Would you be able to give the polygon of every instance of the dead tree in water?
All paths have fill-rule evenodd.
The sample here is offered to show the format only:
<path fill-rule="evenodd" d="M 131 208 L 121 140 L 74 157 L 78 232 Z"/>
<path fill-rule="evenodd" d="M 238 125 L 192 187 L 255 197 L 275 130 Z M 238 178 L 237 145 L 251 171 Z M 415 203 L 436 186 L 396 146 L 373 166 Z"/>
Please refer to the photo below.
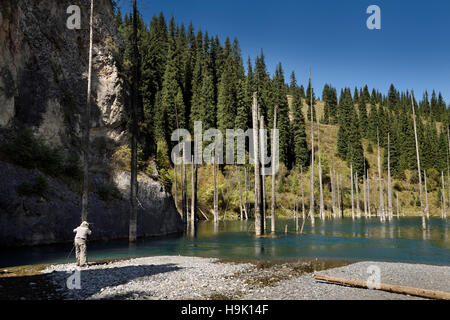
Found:
<path fill-rule="evenodd" d="M 354 199 L 353 186 L 354 182 L 353 177 L 353 167 L 351 163 L 350 167 L 351 175 L 351 199 L 352 215 L 352 219 L 356 218 L 355 217 L 354 214 Z"/>
<path fill-rule="evenodd" d="M 312 144 L 311 155 L 311 176 L 310 197 L 310 210 L 311 222 L 313 226 L 315 222 L 314 215 L 314 119 L 313 98 L 313 93 L 311 75 L 311 68 L 310 70 L 310 75 L 309 79 L 310 85 L 310 93 L 311 99 L 310 103 L 311 111 L 311 140 Z"/>
<path fill-rule="evenodd" d="M 216 156 L 214 151 L 213 160 L 213 181 L 214 195 L 213 210 L 214 218 L 214 222 L 215 224 L 218 223 L 219 219 L 218 214 L 218 196 L 217 183 L 217 179 L 216 174 L 217 176 L 216 169 Z"/>
<path fill-rule="evenodd" d="M 244 213 L 244 206 L 243 195 L 241 179 L 241 172 L 239 166 L 236 166 L 236 169 L 238 181 L 240 198 L 240 220 L 242 221 L 244 217 L 242 216 L 244 216 L 243 211 Z"/>
<path fill-rule="evenodd" d="M 445 190 L 445 186 L 444 173 L 442 170 L 442 218 L 445 219 L 446 219 L 446 205 Z"/>
<path fill-rule="evenodd" d="M 424 193 L 425 197 L 425 208 L 427 219 L 429 219 L 429 209 L 428 198 L 427 181 L 426 170 L 424 170 L 424 185 L 425 189 Z"/>
<path fill-rule="evenodd" d="M 417 133 L 416 117 L 415 110 L 414 98 L 414 94 L 413 90 L 411 90 L 411 94 L 412 108 L 413 116 L 414 132 L 415 136 L 416 152 L 417 161 L 418 169 L 419 184 L 420 198 L 421 203 L 422 223 L 422 229 L 426 231 L 425 211 L 424 213 L 423 196 L 422 182 L 421 171 L 420 162 L 419 145 Z"/>
<path fill-rule="evenodd" d="M 336 180 L 338 196 L 338 217 L 340 217 L 341 213 L 341 192 L 339 188 L 339 174 L 336 175 Z"/>
<path fill-rule="evenodd" d="M 271 232 L 275 234 L 275 209 L 276 201 L 275 203 L 276 189 L 275 191 L 276 183 L 276 161 L 275 150 L 277 147 L 275 144 L 275 140 L 273 136 L 272 138 L 272 146 L 271 150 L 272 156 L 271 167 L 272 165 L 272 187 L 271 208 Z M 273 125 L 274 133 L 277 127 L 277 106 L 275 106 L 274 111 L 274 123 Z M 298 194 L 297 191 L 296 194 Z"/>
<path fill-rule="evenodd" d="M 249 179 L 248 175 L 247 171 L 248 172 L 246 167 L 244 167 L 244 187 L 245 193 L 244 202 L 244 206 L 245 220 L 248 220 L 248 210 L 249 210 L 247 197 L 249 189 L 249 184 L 248 179 Z"/>
<path fill-rule="evenodd" d="M 359 193 L 359 185 L 358 180 L 359 182 L 358 173 L 359 172 L 356 172 L 355 185 L 356 195 L 356 199 L 357 217 L 358 219 L 361 218 L 360 208 Z"/>
<path fill-rule="evenodd" d="M 191 176 L 191 188 L 192 192 L 191 201 L 191 221 L 195 223 L 197 219 L 197 214 L 196 216 L 197 210 L 197 165 L 194 160 L 194 156 L 192 156 L 192 164 L 191 171 L 192 169 Z"/>
<path fill-rule="evenodd" d="M 255 235 L 260 236 L 264 234 L 264 228 L 262 203 L 263 199 L 262 200 L 261 171 L 260 161 L 259 138 L 258 107 L 257 94 L 258 93 L 254 92 L 253 97 L 252 113 L 253 131 L 254 155 L 254 161 L 255 183 Z"/>
<path fill-rule="evenodd" d="M 263 161 L 263 156 L 265 159 L 266 151 L 265 138 L 263 133 L 262 132 L 264 129 L 264 116 L 260 116 L 259 118 L 260 124 L 259 128 L 260 144 L 260 149 L 261 161 Z M 263 222 L 263 226 L 264 232 L 266 229 L 266 199 L 265 180 L 265 176 L 261 171 L 262 198 L 262 210 Z M 261 162 L 261 170 L 264 166 L 264 163 Z"/>
<path fill-rule="evenodd" d="M 318 139 L 318 157 L 319 165 L 318 163 L 319 173 L 319 177 L 320 197 L 320 216 L 323 221 L 325 218 L 324 199 L 323 194 L 323 190 L 322 171 L 321 160 L 320 141 L 320 126 L 319 122 L 318 117 L 316 117 L 318 134 L 317 141 Z"/>
<path fill-rule="evenodd" d="M 384 204 L 383 191 L 382 177 L 381 170 L 380 149 L 379 139 L 379 135 L 378 128 L 377 129 L 377 136 L 378 156 L 378 170 L 379 178 L 378 176 L 379 182 L 379 191 L 380 211 L 380 219 L 383 223 L 385 220 Z"/>
<path fill-rule="evenodd" d="M 367 207 L 367 197 L 366 182 L 366 178 L 365 161 L 364 164 L 363 181 L 363 190 L 364 208 L 364 217 L 367 217 L 367 212 L 368 214 Z"/>
<path fill-rule="evenodd" d="M 393 217 L 393 210 L 392 197 L 391 180 L 390 161 L 390 133 L 388 133 L 388 157 L 387 161 L 388 167 L 388 208 L 389 220 L 391 221 Z"/>
<path fill-rule="evenodd" d="M 370 181 L 369 170 L 367 170 L 367 182 L 366 180 L 367 186 L 367 201 L 368 213 L 369 219 L 371 216 L 371 211 L 370 194 Z"/>
<path fill-rule="evenodd" d="M 305 208 L 304 190 L 303 177 L 303 171 L 302 166 L 300 166 L 301 176 L 301 183 L 302 207 L 302 219 L 304 220 L 306 219 Z"/>
<path fill-rule="evenodd" d="M 397 191 L 396 195 L 397 199 L 397 219 L 399 219 L 399 214 L 400 210 L 399 203 L 399 195 Z"/>
<path fill-rule="evenodd" d="M 93 0 L 91 0 L 90 15 L 90 37 L 89 54 L 88 77 L 87 100 L 85 112 L 84 127 L 82 144 L 83 164 L 83 173 L 82 196 L 82 205 L 81 220 L 82 222 L 87 220 L 88 213 L 89 185 L 89 155 L 90 133 L 90 124 L 91 102 L 92 71 L 92 58 L 93 36 L 93 10 L 94 6 L 93 4 Z"/>
<path fill-rule="evenodd" d="M 130 211 L 129 234 L 129 242 L 135 242 L 137 237 L 137 189 L 138 185 L 137 180 L 137 150 L 138 122 L 139 78 L 139 68 L 138 63 L 139 63 L 137 23 L 137 15 L 136 0 L 133 0 L 133 22 L 132 45 L 132 86 L 131 131 L 131 166 L 130 189 Z"/>
<path fill-rule="evenodd" d="M 175 205 L 178 211 L 177 190 L 178 192 L 177 181 L 177 164 L 175 160 L 174 167 L 174 186 L 175 190 L 174 195 L 175 201 Z"/>

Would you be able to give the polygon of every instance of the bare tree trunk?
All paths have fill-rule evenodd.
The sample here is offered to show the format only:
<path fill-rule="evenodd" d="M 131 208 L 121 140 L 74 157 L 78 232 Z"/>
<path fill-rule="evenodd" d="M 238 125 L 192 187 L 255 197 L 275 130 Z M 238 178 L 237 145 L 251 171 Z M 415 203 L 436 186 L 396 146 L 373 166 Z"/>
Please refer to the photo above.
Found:
<path fill-rule="evenodd" d="M 413 112 L 413 120 L 415 137 L 416 149 L 416 153 L 418 169 L 419 184 L 420 196 L 421 205 L 422 221 L 422 229 L 426 231 L 426 225 L 424 209 L 423 200 L 422 181 L 421 172 L 420 161 L 419 146 L 417 132 L 416 118 L 414 102 L 414 93 L 412 89 L 411 91 L 412 110 Z"/>
<path fill-rule="evenodd" d="M 254 163 L 255 179 L 255 232 L 256 236 L 260 236 L 264 234 L 264 228 L 262 204 L 261 187 L 261 170 L 260 163 L 259 136 L 258 109 L 257 93 L 255 92 L 253 96 L 252 117 L 253 123 Z"/>
<path fill-rule="evenodd" d="M 182 162 L 183 170 L 183 178 L 182 176 L 183 182 L 182 197 L 183 205 L 182 203 L 183 211 L 183 220 L 187 227 L 188 217 L 187 190 L 187 181 L 186 164 L 184 154 L 183 156 L 183 164 Z"/>
<path fill-rule="evenodd" d="M 243 199 L 243 195 L 241 179 L 241 172 L 239 166 L 236 166 L 236 170 L 237 174 L 239 188 L 240 198 L 240 219 L 242 222 L 243 218 L 244 206 Z"/>
<path fill-rule="evenodd" d="M 138 92 L 139 88 L 138 79 L 138 60 L 137 27 L 137 15 L 136 0 L 133 0 L 133 34 L 132 38 L 133 58 L 133 64 L 132 68 L 133 72 L 132 99 L 131 118 L 132 123 L 131 128 L 131 167 L 130 190 L 130 212 L 129 235 L 129 242 L 135 242 L 137 238 L 137 208 L 136 204 L 137 200 L 137 146 L 138 124 L 137 118 L 138 98 Z"/>
<path fill-rule="evenodd" d="M 177 195 L 178 191 L 177 180 L 177 165 L 175 162 L 174 167 L 174 185 L 175 191 L 174 195 L 175 201 L 175 205 L 178 211 L 178 206 Z"/>
<path fill-rule="evenodd" d="M 93 35 L 93 10 L 94 6 L 93 4 L 93 0 L 91 0 L 90 15 L 90 35 L 89 56 L 88 77 L 87 100 L 84 118 L 84 125 L 82 150 L 83 158 L 83 174 L 82 197 L 82 205 L 81 220 L 82 222 L 87 220 L 88 213 L 89 191 L 89 157 L 90 123 L 91 102 L 92 70 L 92 57 Z"/>
<path fill-rule="evenodd" d="M 384 203 L 383 192 L 382 177 L 381 168 L 380 149 L 379 139 L 378 128 L 377 129 L 377 135 L 378 155 L 378 168 L 379 178 L 378 176 L 379 182 L 379 191 L 380 211 L 380 219 L 383 223 L 385 220 Z"/>
<path fill-rule="evenodd" d="M 214 217 L 214 223 L 218 223 L 219 219 L 218 214 L 218 193 L 217 186 L 216 167 L 215 158 L 215 154 L 214 152 L 213 163 L 213 179 L 214 197 L 213 209 Z"/>
<path fill-rule="evenodd" d="M 298 204 L 299 192 L 299 188 L 295 190 L 296 195 L 295 202 L 294 207 L 295 205 L 295 218 L 296 228 L 296 232 L 300 231 L 299 230 L 299 225 L 298 208 Z"/>
<path fill-rule="evenodd" d="M 446 219 L 446 206 L 445 189 L 445 185 L 444 174 L 442 170 L 442 201 L 443 199 L 442 208 L 442 218 L 445 219 Z"/>
<path fill-rule="evenodd" d="M 311 222 L 313 226 L 315 222 L 314 215 L 314 124 L 313 93 L 312 85 L 311 72 L 311 68 L 310 70 L 310 75 L 309 79 L 310 83 L 310 93 L 311 99 L 310 103 L 311 111 L 311 140 L 312 144 L 311 155 L 311 175 L 310 196 L 310 210 Z"/>
<path fill-rule="evenodd" d="M 247 198 L 248 192 L 249 191 L 248 188 L 249 183 L 248 182 L 248 176 L 247 169 L 248 168 L 244 167 L 244 179 L 245 197 L 245 204 L 244 206 L 245 220 L 248 220 L 248 210 L 249 210 L 248 206 L 248 202 Z"/>
<path fill-rule="evenodd" d="M 275 151 L 274 151 L 277 147 L 275 144 L 275 139 L 272 138 L 272 149 L 271 147 L 272 159 L 271 163 L 272 167 L 272 187 L 271 208 L 271 233 L 275 233 L 276 226 L 275 224 L 275 220 L 276 190 L 275 191 L 276 183 L 276 162 Z M 273 129 L 276 130 L 277 126 L 277 106 L 275 106 L 274 111 L 274 120 Z M 296 190 L 296 194 L 298 195 L 298 193 Z M 297 206 L 296 208 L 296 213 L 297 211 Z"/>
<path fill-rule="evenodd" d="M 399 219 L 399 214 L 400 210 L 399 203 L 399 195 L 397 191 L 396 195 L 397 199 L 397 219 Z"/>
<path fill-rule="evenodd" d="M 371 211 L 370 194 L 370 181 L 369 170 L 367 170 L 367 182 L 366 180 L 367 186 L 367 198 L 368 214 L 369 218 L 371 218 Z"/>
<path fill-rule="evenodd" d="M 321 162 L 320 140 L 320 127 L 319 118 L 316 116 L 318 134 L 317 138 L 318 142 L 318 159 L 319 161 L 318 165 L 319 171 L 319 177 L 320 197 L 320 216 L 323 221 L 325 218 L 324 202 L 323 191 L 322 171 Z"/>
<path fill-rule="evenodd" d="M 388 206 L 389 216 L 389 220 L 392 220 L 393 216 L 393 210 L 392 197 L 391 180 L 390 161 L 390 133 L 388 133 Z"/>
<path fill-rule="evenodd" d="M 302 166 L 300 166 L 301 174 L 301 185 L 302 201 L 302 216 L 303 222 L 306 218 L 305 209 L 305 203 L 304 190 L 303 177 L 303 173 Z"/>
<path fill-rule="evenodd" d="M 427 219 L 429 219 L 429 207 L 428 198 L 427 181 L 426 170 L 424 170 L 424 183 L 425 193 L 424 191 L 425 199 L 425 208 Z"/>
<path fill-rule="evenodd" d="M 343 177 L 339 176 L 340 191 L 341 193 L 340 197 L 341 203 L 341 210 L 342 210 L 341 214 L 341 218 L 344 218 L 344 210 L 345 212 L 344 204 L 343 191 L 342 182 L 342 178 Z"/>
<path fill-rule="evenodd" d="M 262 207 L 263 225 L 264 233 L 266 230 L 266 200 L 265 179 L 265 175 L 261 174 L 262 195 Z M 265 150 L 266 152 L 265 138 L 260 130 L 264 130 L 264 116 L 260 116 L 259 118 L 260 122 L 259 130 L 260 134 L 260 152 L 261 156 L 266 154 Z M 261 158 L 261 168 L 263 168 L 262 157 Z"/>
<path fill-rule="evenodd" d="M 368 212 L 367 207 L 367 197 L 366 180 L 366 176 L 365 171 L 367 170 L 364 170 L 363 179 L 363 190 L 364 208 L 364 217 L 367 217 Z"/>
<path fill-rule="evenodd" d="M 355 217 L 354 214 L 354 194 L 353 192 L 354 188 L 353 190 L 354 186 L 353 188 L 354 183 L 353 176 L 353 168 L 351 163 L 350 167 L 351 173 L 351 201 L 352 213 L 352 217 L 353 221 Z"/>
<path fill-rule="evenodd" d="M 449 186 L 448 189 L 448 197 L 449 201 L 448 203 L 450 208 L 450 167 L 449 163 L 450 149 L 450 132 L 449 128 L 447 128 L 448 134 L 448 140 L 449 148 L 447 150 L 447 185 Z"/>
<path fill-rule="evenodd" d="M 359 195 L 359 185 L 358 172 L 356 172 L 355 186 L 356 194 L 356 199 L 357 217 L 358 219 L 361 218 L 360 206 Z"/>
<path fill-rule="evenodd" d="M 338 209 L 338 215 L 340 218 L 341 214 L 341 203 L 340 198 L 341 200 L 340 187 L 340 181 L 339 174 L 338 174 L 335 176 L 337 181 L 336 180 L 337 186 L 337 193 Z"/>
<path fill-rule="evenodd" d="M 195 223 L 197 220 L 197 171 L 197 164 L 194 163 L 194 158 L 192 155 L 192 186 L 191 184 L 192 192 L 192 197 L 191 202 L 192 200 L 191 207 L 191 219 L 195 227 Z"/>

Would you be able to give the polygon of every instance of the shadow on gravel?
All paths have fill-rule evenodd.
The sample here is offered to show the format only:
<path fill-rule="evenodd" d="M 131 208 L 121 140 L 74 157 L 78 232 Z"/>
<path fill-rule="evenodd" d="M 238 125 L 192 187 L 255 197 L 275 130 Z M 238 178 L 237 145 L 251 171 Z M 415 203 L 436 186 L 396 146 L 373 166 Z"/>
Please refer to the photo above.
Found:
<path fill-rule="evenodd" d="M 71 271 L 55 271 L 50 274 L 35 275 L 29 276 L 16 276 L 0 278 L 0 300 L 30 300 L 53 299 L 84 299 L 99 292 L 104 288 L 124 284 L 136 279 L 179 270 L 182 269 L 174 264 L 162 264 L 164 265 L 132 266 L 118 267 L 99 269 L 94 269 L 84 268 L 80 270 L 80 289 L 75 289 L 69 290 L 66 284 L 68 279 L 74 275 L 75 268 Z M 57 281 L 56 286 L 53 282 L 53 279 Z M 73 284 L 77 283 L 74 280 Z"/>

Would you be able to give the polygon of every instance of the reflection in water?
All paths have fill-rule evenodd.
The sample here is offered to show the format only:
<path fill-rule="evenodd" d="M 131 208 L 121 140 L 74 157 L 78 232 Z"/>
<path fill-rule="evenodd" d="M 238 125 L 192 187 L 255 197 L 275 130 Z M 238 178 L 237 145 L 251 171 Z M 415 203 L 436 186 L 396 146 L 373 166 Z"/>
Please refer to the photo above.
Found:
<path fill-rule="evenodd" d="M 277 221 L 276 237 L 254 238 L 254 221 L 229 221 L 218 224 L 211 222 L 199 222 L 196 228 L 190 227 L 186 234 L 160 238 L 139 239 L 136 244 L 128 244 L 128 241 L 92 242 L 88 244 L 88 260 L 125 257 L 164 255 L 177 255 L 214 257 L 282 259 L 287 258 L 331 258 L 365 260 L 402 261 L 420 263 L 433 263 L 450 265 L 450 243 L 448 239 L 448 222 L 437 218 L 430 219 L 427 230 L 422 232 L 420 218 L 409 218 L 393 219 L 387 226 L 376 218 L 352 221 L 351 219 L 335 219 L 324 221 L 318 220 L 316 225 L 306 224 L 302 235 L 292 232 L 284 235 L 285 224 L 291 230 L 295 230 L 295 223 L 293 219 Z M 44 246 L 29 248 L 17 248 L 0 251 L 0 267 L 15 265 L 62 262 L 66 262 L 67 256 L 71 249 L 71 244 L 55 246 Z M 74 261 L 72 255 L 69 261 Z"/>

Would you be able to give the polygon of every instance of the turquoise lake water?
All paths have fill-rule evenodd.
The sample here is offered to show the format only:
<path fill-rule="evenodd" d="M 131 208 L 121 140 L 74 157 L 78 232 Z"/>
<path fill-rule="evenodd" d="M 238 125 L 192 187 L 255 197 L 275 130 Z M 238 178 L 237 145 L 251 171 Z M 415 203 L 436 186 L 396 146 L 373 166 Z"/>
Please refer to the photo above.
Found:
<path fill-rule="evenodd" d="M 405 218 L 395 219 L 391 222 L 381 223 L 378 218 L 353 220 L 348 218 L 322 221 L 317 218 L 314 228 L 309 220 L 305 225 L 304 235 L 295 234 L 295 224 L 293 220 L 277 220 L 277 238 L 254 238 L 254 221 L 221 221 L 216 228 L 212 222 L 200 222 L 195 236 L 190 233 L 160 238 L 141 239 L 134 245 L 129 245 L 127 241 L 95 242 L 88 243 L 88 260 L 145 256 L 168 255 L 253 259 L 297 259 L 328 258 L 332 259 L 390 261 L 450 265 L 450 241 L 448 235 L 449 222 L 438 218 L 429 219 L 428 230 L 422 231 L 420 218 Z M 72 244 L 66 244 L 2 250 L 0 254 L 0 267 L 47 263 L 74 262 L 74 252 L 67 258 L 72 248 Z M 285 224 L 292 233 L 284 234 Z M 270 219 L 267 224 L 270 228 Z"/>

